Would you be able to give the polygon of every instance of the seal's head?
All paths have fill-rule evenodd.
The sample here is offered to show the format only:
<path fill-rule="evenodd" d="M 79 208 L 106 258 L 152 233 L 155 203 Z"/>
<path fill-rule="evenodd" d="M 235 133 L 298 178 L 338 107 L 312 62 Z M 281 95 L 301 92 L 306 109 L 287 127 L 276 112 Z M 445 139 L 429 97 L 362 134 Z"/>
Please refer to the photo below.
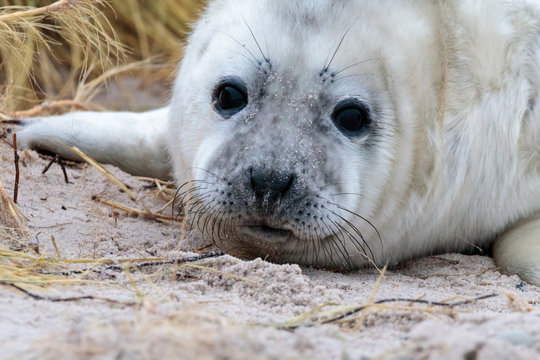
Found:
<path fill-rule="evenodd" d="M 191 37 L 175 88 L 170 116 L 170 146 L 177 179 L 183 185 L 179 194 L 192 221 L 221 248 L 230 253 L 246 257 L 260 256 L 281 262 L 289 261 L 325 267 L 352 268 L 373 261 L 380 263 L 389 260 L 382 256 L 384 246 L 391 248 L 392 228 L 386 226 L 383 237 L 376 229 L 390 222 L 397 223 L 395 218 L 416 174 L 412 174 L 413 162 L 423 156 L 424 138 L 415 131 L 421 120 L 417 115 L 423 101 L 433 99 L 436 80 L 431 78 L 434 58 L 431 35 L 421 17 L 407 16 L 414 6 L 393 2 L 392 7 L 361 1 L 241 1 L 223 0 L 213 2 Z M 408 56 L 421 48 L 426 50 L 426 57 L 412 61 Z"/>

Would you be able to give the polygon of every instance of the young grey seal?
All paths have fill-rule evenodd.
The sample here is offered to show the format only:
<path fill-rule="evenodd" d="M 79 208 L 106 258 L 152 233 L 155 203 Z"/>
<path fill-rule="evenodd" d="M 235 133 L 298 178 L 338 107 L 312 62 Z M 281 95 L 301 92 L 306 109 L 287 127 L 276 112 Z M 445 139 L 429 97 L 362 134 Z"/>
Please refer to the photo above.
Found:
<path fill-rule="evenodd" d="M 174 176 L 180 187 L 179 198 L 194 223 L 223 250 L 235 255 L 341 269 L 359 268 L 370 263 L 381 265 L 433 253 L 471 250 L 474 246 L 487 247 L 495 241 L 494 258 L 503 271 L 519 274 L 525 280 L 540 285 L 540 5 L 539 1 L 466 0 L 443 1 L 361 0 L 265 0 L 255 1 L 213 0 L 193 30 L 182 61 L 169 107 L 145 113 L 75 113 L 55 117 L 27 120 L 25 128 L 18 134 L 19 146 L 49 150 L 69 159 L 75 157 L 55 141 L 74 145 L 100 162 L 114 164 L 134 174 L 158 177 Z"/>

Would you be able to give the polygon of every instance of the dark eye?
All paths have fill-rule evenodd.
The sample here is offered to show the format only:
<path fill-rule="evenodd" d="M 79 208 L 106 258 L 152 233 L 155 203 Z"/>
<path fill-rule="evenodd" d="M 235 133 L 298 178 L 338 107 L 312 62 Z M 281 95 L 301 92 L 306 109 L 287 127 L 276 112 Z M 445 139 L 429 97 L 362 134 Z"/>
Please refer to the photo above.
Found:
<path fill-rule="evenodd" d="M 229 117 L 241 111 L 247 104 L 247 89 L 240 81 L 225 81 L 217 87 L 214 96 L 215 108 L 223 117 Z"/>
<path fill-rule="evenodd" d="M 352 101 L 348 100 L 337 105 L 332 115 L 332 118 L 335 124 L 345 135 L 352 136 L 357 136 L 363 134 L 371 120 L 369 109 L 364 105 L 356 100 Z"/>

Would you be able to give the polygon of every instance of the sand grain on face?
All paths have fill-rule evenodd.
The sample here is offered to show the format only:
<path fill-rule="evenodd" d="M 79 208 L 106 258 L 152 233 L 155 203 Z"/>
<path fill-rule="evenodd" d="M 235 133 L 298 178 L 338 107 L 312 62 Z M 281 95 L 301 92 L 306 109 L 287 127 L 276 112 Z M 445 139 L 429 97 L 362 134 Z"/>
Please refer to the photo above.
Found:
<path fill-rule="evenodd" d="M 0 287 L 0 347 L 7 358 L 66 359 L 75 357 L 89 359 L 129 359 L 177 357 L 208 359 L 220 358 L 270 359 L 307 357 L 315 359 L 341 358 L 382 355 L 388 358 L 412 358 L 425 357 L 449 359 L 475 355 L 477 359 L 532 358 L 540 356 L 540 288 L 524 283 L 516 276 L 505 276 L 496 271 L 491 259 L 481 256 L 441 255 L 410 262 L 387 272 L 374 299 L 397 298 L 424 299 L 440 301 L 473 297 L 493 293 L 500 295 L 474 304 L 461 306 L 446 314 L 441 311 L 428 313 L 409 309 L 372 309 L 361 326 L 357 321 L 345 321 L 338 324 L 303 328 L 292 331 L 280 330 L 274 326 L 321 305 L 332 303 L 345 306 L 366 303 L 380 274 L 373 269 L 347 273 L 338 273 L 302 268 L 296 265 L 276 265 L 261 260 L 245 261 L 229 256 L 204 260 L 190 266 L 166 265 L 130 271 L 131 281 L 125 271 L 108 270 L 90 277 L 98 282 L 50 286 L 43 290 L 32 288 L 36 292 L 51 297 L 90 295 L 138 304 L 129 306 L 91 300 L 62 303 L 34 300 L 7 286 Z M 157 210 L 166 202 L 155 196 L 155 190 L 146 188 L 149 183 L 137 180 L 113 168 L 108 168 L 132 189 L 139 200 L 134 202 L 93 168 L 68 168 L 69 184 L 65 184 L 60 167 L 54 164 L 44 176 L 41 172 L 48 162 L 30 152 L 22 154 L 19 207 L 28 219 L 27 226 L 31 243 L 38 243 L 41 254 L 56 258 L 57 253 L 50 238 L 54 236 L 61 258 L 180 258 L 190 255 L 181 251 L 190 243 L 200 245 L 205 242 L 182 233 L 181 226 L 130 216 L 97 202 L 97 197 L 135 208 Z M 3 169 L 0 179 L 9 195 L 13 191 L 14 171 L 11 148 L 3 143 L 0 148 Z M 513 294 L 510 299 L 503 291 Z"/>

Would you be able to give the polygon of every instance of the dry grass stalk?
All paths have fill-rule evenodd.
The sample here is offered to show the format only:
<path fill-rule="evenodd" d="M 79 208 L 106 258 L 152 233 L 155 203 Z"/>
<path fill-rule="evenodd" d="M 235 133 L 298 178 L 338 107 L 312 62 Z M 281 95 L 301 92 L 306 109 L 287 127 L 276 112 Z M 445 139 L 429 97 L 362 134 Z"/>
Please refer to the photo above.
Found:
<path fill-rule="evenodd" d="M 28 1 L 6 0 L 0 10 L 0 108 L 5 113 L 11 113 L 17 108 L 39 101 L 37 93 L 42 91 L 62 93 L 54 90 L 66 87 L 66 83 L 77 82 L 78 76 L 91 66 L 101 69 L 109 68 L 118 62 L 124 51 L 123 46 L 118 42 L 110 25 L 103 13 L 105 0 L 60 0 L 53 3 L 42 1 Z M 61 65 L 62 61 L 70 63 L 71 80 L 66 82 L 65 73 Z M 24 6 L 31 4 L 35 6 Z"/>
<path fill-rule="evenodd" d="M 15 289 L 36 300 L 39 300 L 53 302 L 75 302 L 85 300 L 103 301 L 111 304 L 127 306 L 134 306 L 140 304 L 136 302 L 129 302 L 116 300 L 103 297 L 99 296 L 88 295 L 69 297 L 53 297 L 40 295 L 32 292 L 22 287 L 15 284 L 9 284 L 10 287 Z"/>
<path fill-rule="evenodd" d="M 174 217 L 164 215 L 157 213 L 153 213 L 148 210 L 140 210 L 130 207 L 112 202 L 107 200 L 99 199 L 100 202 L 106 205 L 111 207 L 128 213 L 132 215 L 141 216 L 153 220 L 166 220 L 164 221 L 175 222 L 179 219 Z"/>
<path fill-rule="evenodd" d="M 9 286 L 14 285 L 23 285 L 25 289 L 33 291 L 45 291 L 47 287 L 53 284 L 77 284 L 90 282 L 95 283 L 94 281 L 85 280 L 81 277 L 70 278 L 65 276 L 52 274 L 55 272 L 61 272 L 67 269 L 66 265 L 40 255 L 34 254 L 28 254 L 18 251 L 14 251 L 0 246 L 0 284 Z"/>
<path fill-rule="evenodd" d="M 28 234 L 23 225 L 23 221 L 24 217 L 5 189 L 0 182 L 0 240 L 12 247 L 19 247 L 22 245 L 27 243 L 28 238 Z"/>
<path fill-rule="evenodd" d="M 134 176 L 135 179 L 143 181 L 147 181 L 155 185 L 158 190 L 157 195 L 162 197 L 164 199 L 170 201 L 174 200 L 177 193 L 177 188 L 176 184 L 172 181 L 166 181 L 155 178 L 144 177 Z M 166 204 L 164 208 L 168 206 L 170 204 Z"/>
<path fill-rule="evenodd" d="M 318 311 L 334 304 L 327 304 L 309 312 L 296 317 L 284 323 L 274 325 L 278 328 L 287 329 L 294 329 L 302 327 L 311 327 L 343 321 L 356 314 L 362 313 L 366 310 L 374 310 L 378 311 L 385 310 L 419 312 L 432 317 L 436 314 L 442 314 L 453 317 L 458 306 L 470 304 L 486 299 L 498 296 L 498 294 L 489 294 L 473 298 L 469 298 L 463 301 L 449 302 L 448 303 L 421 299 L 393 298 L 379 300 L 372 303 L 335 308 L 328 311 Z M 400 306 L 399 303 L 409 303 L 409 306 Z M 362 321 L 366 318 L 362 316 L 357 321 Z M 391 305 L 384 305 L 387 303 L 394 303 Z M 415 304 L 424 306 L 413 306 Z"/>
<path fill-rule="evenodd" d="M 110 281 L 97 281 L 88 276 L 94 273 L 101 273 L 105 271 L 121 271 L 125 274 L 135 293 L 140 297 L 146 296 L 138 288 L 137 280 L 132 276 L 131 269 L 136 269 L 139 273 L 142 268 L 170 265 L 165 272 L 177 273 L 179 267 L 185 267 L 214 272 L 226 277 L 241 281 L 255 283 L 254 281 L 246 278 L 201 265 L 189 264 L 205 259 L 221 256 L 224 253 L 218 252 L 177 259 L 150 258 L 132 259 L 57 259 L 37 254 L 28 254 L 8 249 L 0 246 L 0 286 L 15 289 L 37 300 L 44 300 L 54 302 L 76 301 L 83 300 L 99 300 L 123 304 L 123 302 L 107 299 L 99 296 L 89 295 L 70 297 L 54 297 L 41 295 L 52 285 L 78 285 L 83 284 L 118 285 L 116 278 Z M 87 269 L 72 267 L 83 264 L 92 264 L 93 266 Z M 144 275 L 143 280 L 149 280 Z"/>
<path fill-rule="evenodd" d="M 508 301 L 509 308 L 513 311 L 516 312 L 531 312 L 535 310 L 535 307 L 530 304 L 524 299 L 520 297 L 505 290 L 502 290 L 503 295 L 505 295 Z"/>
<path fill-rule="evenodd" d="M 114 18 L 115 29 L 121 42 L 129 47 L 133 60 L 147 59 L 151 56 L 159 55 L 162 68 L 153 70 L 150 74 L 163 80 L 170 80 L 176 69 L 177 64 L 183 53 L 180 43 L 189 33 L 191 23 L 198 17 L 205 1 L 201 0 L 169 0 L 151 1 L 129 0 L 112 0 L 111 5 L 112 10 L 107 13 L 110 19 Z"/>
<path fill-rule="evenodd" d="M 0 6 L 0 118 L 11 118 L 15 111 L 34 107 L 47 100 L 45 107 L 38 109 L 55 112 L 84 108 L 94 105 L 80 99 L 84 96 L 78 84 L 90 81 L 126 61 L 130 64 L 145 59 L 154 58 L 143 65 L 130 70 L 129 76 L 143 76 L 146 83 L 172 81 L 178 62 L 182 55 L 181 43 L 188 33 L 190 25 L 203 7 L 203 0 L 167 0 L 153 1 L 131 0 L 25 0 L 4 0 Z M 71 99 L 75 103 L 54 103 L 59 99 Z"/>
<path fill-rule="evenodd" d="M 14 251 L 0 247 L 0 285 L 9 290 L 15 290 L 24 294 L 36 300 L 40 300 L 54 302 L 65 302 L 85 300 L 92 300 L 103 301 L 115 304 L 129 305 L 136 305 L 132 302 L 124 302 L 93 295 L 86 295 L 70 297 L 57 297 L 41 295 L 49 290 L 50 285 L 107 284 L 99 281 L 89 280 L 85 278 L 92 272 L 75 270 L 68 267 L 61 261 L 50 259 L 46 257 L 38 255 L 34 256 L 17 251 Z M 68 275 L 78 275 L 72 278 Z"/>
<path fill-rule="evenodd" d="M 367 316 L 384 310 L 419 312 L 429 317 L 436 318 L 436 314 L 442 314 L 448 316 L 453 317 L 455 312 L 455 308 L 461 305 L 467 305 L 485 299 L 497 296 L 497 294 L 488 294 L 474 298 L 458 297 L 462 300 L 452 302 L 448 301 L 434 301 L 422 299 L 395 298 L 373 301 L 374 298 L 384 278 L 387 267 L 385 266 L 381 272 L 366 303 L 357 305 L 345 306 L 339 306 L 336 304 L 327 303 L 313 309 L 305 313 L 299 315 L 283 323 L 274 326 L 285 329 L 295 329 L 301 327 L 309 327 L 341 322 L 354 323 L 353 329 L 358 330 L 364 323 Z M 360 317 L 353 319 L 350 317 L 360 313 Z M 406 306 L 398 305 L 400 303 L 410 303 Z M 329 310 L 323 310 L 329 307 L 335 307 Z M 392 305 L 385 305 L 390 302 Z"/>
<path fill-rule="evenodd" d="M 257 284 L 257 281 L 244 277 L 229 273 L 216 269 L 204 266 L 184 263 L 180 266 L 187 267 L 188 267 L 202 270 L 216 273 L 232 279 L 233 279 L 250 283 L 255 284 Z"/>
<path fill-rule="evenodd" d="M 95 168 L 97 170 L 106 176 L 110 181 L 116 185 L 130 197 L 134 201 L 138 198 L 131 192 L 127 186 L 106 169 L 100 164 L 84 153 L 79 149 L 77 147 L 73 147 L 60 142 L 58 143 L 74 152 L 85 161 Z"/>
<path fill-rule="evenodd" d="M 117 77 L 123 74 L 128 74 L 146 69 L 152 65 L 152 60 L 150 57 L 149 59 L 133 62 L 126 64 L 113 67 L 101 73 L 90 80 L 93 69 L 92 67 L 81 76 L 79 84 L 75 88 L 75 89 L 72 101 L 79 104 L 90 104 L 95 96 L 102 91 L 104 86 L 108 83 L 108 81 Z M 93 107 L 97 107 L 95 103 Z"/>
<path fill-rule="evenodd" d="M 12 140 L 14 156 L 15 172 L 14 192 L 13 197 L 13 201 L 16 205 L 17 204 L 20 175 L 20 169 L 19 164 L 20 158 L 18 153 L 17 142 L 17 134 L 13 134 L 13 142 Z"/>

